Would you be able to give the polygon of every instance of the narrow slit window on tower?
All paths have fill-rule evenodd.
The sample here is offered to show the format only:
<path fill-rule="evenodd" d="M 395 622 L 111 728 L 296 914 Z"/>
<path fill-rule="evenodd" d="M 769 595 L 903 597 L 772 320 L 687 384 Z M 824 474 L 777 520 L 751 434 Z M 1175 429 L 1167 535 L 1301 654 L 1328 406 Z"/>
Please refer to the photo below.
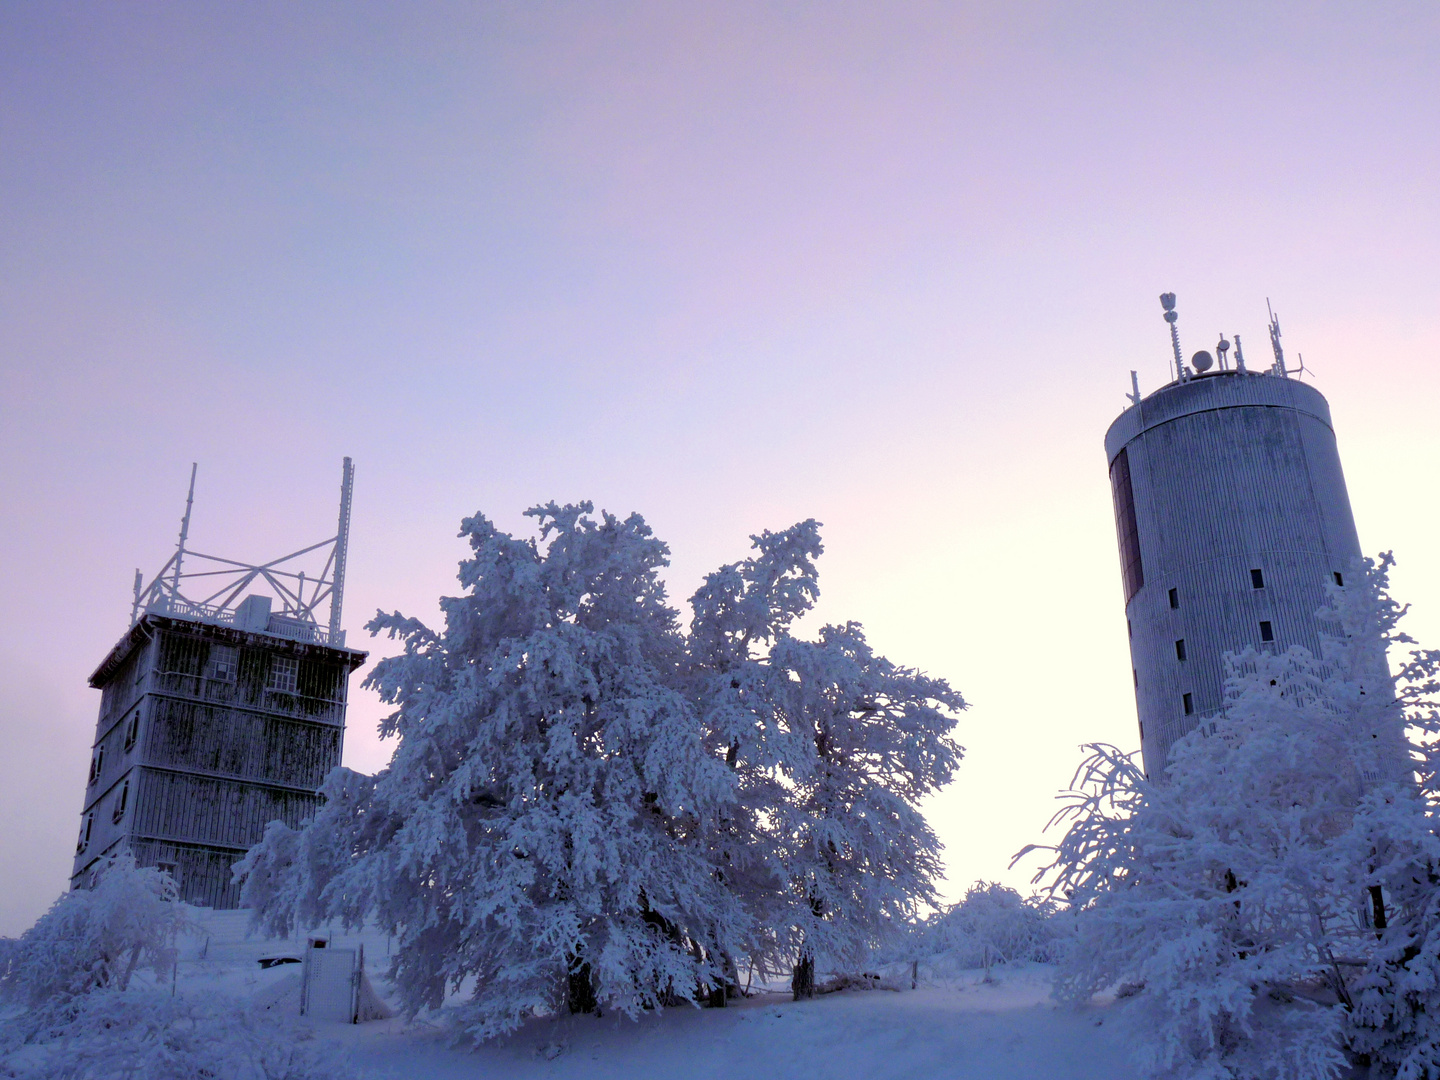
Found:
<path fill-rule="evenodd" d="M 1177 660 L 1182 661 L 1186 661 L 1186 648 L 1184 639 L 1179 639 L 1175 641 L 1175 648 Z"/>
<path fill-rule="evenodd" d="M 1187 692 L 1182 695 L 1182 705 L 1184 715 L 1192 715 L 1194 711 L 1192 694 Z"/>
<path fill-rule="evenodd" d="M 1261 621 L 1259 624 L 1261 642 L 1273 642 L 1274 638 L 1273 627 L 1271 621 Z"/>
<path fill-rule="evenodd" d="M 1177 588 L 1171 588 L 1168 592 L 1169 607 L 1173 609 L 1178 609 L 1179 605 Z"/>
<path fill-rule="evenodd" d="M 1138 689 L 1138 669 L 1132 668 L 1132 675 L 1134 683 L 1135 688 Z"/>
<path fill-rule="evenodd" d="M 88 786 L 92 786 L 97 783 L 101 776 L 103 768 L 104 748 L 103 743 L 96 751 L 92 759 Z"/>
<path fill-rule="evenodd" d="M 1342 572 L 1336 571 L 1333 574 L 1334 582 L 1337 587 L 1344 587 L 1344 582 Z"/>
<path fill-rule="evenodd" d="M 94 816 L 93 812 L 86 814 L 84 819 L 77 843 L 76 853 L 81 854 L 88 848 L 93 824 Z"/>
<path fill-rule="evenodd" d="M 1122 448 L 1111 465 L 1110 474 L 1120 553 L 1126 605 L 1144 584 L 1143 563 L 1139 540 L 1137 519 L 1127 450 Z"/>
<path fill-rule="evenodd" d="M 123 818 L 127 809 L 128 799 L 129 781 L 127 779 L 122 785 L 112 813 L 112 822 L 119 823 Z"/>
<path fill-rule="evenodd" d="M 133 749 L 138 737 L 138 730 L 140 715 L 140 711 L 138 707 L 132 714 L 127 725 L 124 741 L 124 750 L 128 752 Z"/>
<path fill-rule="evenodd" d="M 1257 590 L 1265 588 L 1264 578 L 1262 570 L 1258 568 L 1254 568 L 1250 570 L 1252 588 Z"/>

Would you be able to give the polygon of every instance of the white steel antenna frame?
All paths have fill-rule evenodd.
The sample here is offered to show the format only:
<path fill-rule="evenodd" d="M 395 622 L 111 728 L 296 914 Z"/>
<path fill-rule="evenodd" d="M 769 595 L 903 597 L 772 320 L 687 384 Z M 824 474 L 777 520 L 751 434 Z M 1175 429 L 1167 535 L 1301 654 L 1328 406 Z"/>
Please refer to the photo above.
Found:
<path fill-rule="evenodd" d="M 1180 382 L 1185 381 L 1186 373 L 1182 357 L 1177 327 L 1178 314 L 1176 310 L 1176 298 L 1174 293 L 1165 293 L 1159 296 L 1164 313 L 1163 317 L 1169 327 L 1175 366 L 1175 381 Z"/>
<path fill-rule="evenodd" d="M 343 460 L 341 497 L 336 541 L 333 555 L 334 569 L 331 597 L 329 630 L 332 640 L 337 639 L 341 633 L 341 619 L 350 523 L 354 472 L 352 459 L 347 456 Z"/>
<path fill-rule="evenodd" d="M 234 622 L 234 606 L 253 583 L 260 581 L 269 587 L 282 604 L 271 630 L 284 636 L 342 646 L 345 636 L 340 627 L 354 475 L 352 460 L 344 458 L 338 530 L 335 536 L 258 565 L 185 549 L 193 504 L 196 466 L 192 464 L 191 482 L 177 550 L 147 585 L 137 568 L 131 622 L 132 626 L 144 613 L 166 614 L 226 625 Z M 325 561 L 318 574 L 294 568 L 298 559 L 328 548 Z M 192 599 L 181 592 L 185 584 L 200 585 L 205 578 L 203 599 Z M 316 616 L 321 604 L 329 599 L 329 627 L 322 627 Z M 186 572 L 181 565 L 187 556 L 208 568 Z"/>
<path fill-rule="evenodd" d="M 1273 312 L 1269 298 L 1267 296 L 1267 311 L 1270 317 L 1269 330 L 1272 347 L 1275 359 L 1274 371 L 1282 376 L 1288 377 L 1283 351 L 1280 341 L 1281 335 L 1280 325 L 1278 319 Z"/>

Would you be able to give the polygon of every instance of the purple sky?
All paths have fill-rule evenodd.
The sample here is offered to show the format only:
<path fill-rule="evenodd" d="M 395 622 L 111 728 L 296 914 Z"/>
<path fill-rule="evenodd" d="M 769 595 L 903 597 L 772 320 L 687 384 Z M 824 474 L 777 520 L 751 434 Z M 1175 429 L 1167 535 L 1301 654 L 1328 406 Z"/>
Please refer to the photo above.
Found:
<path fill-rule="evenodd" d="M 1156 295 L 1175 290 L 1187 353 L 1239 331 L 1253 363 L 1266 358 L 1265 297 L 1331 402 L 1363 545 L 1398 553 L 1397 592 L 1415 603 L 1412 631 L 1440 644 L 1435 494 L 1440 390 L 1440 8 L 1417 5 L 572 5 L 10 4 L 0 8 L 0 550 L 7 616 L 0 637 L 0 933 L 18 933 L 65 887 L 99 698 L 84 680 L 126 626 L 133 568 L 157 569 L 172 549 L 191 460 L 201 463 L 192 537 L 202 549 L 259 560 L 330 534 L 342 454 L 358 465 L 347 624 L 353 645 L 377 605 L 427 617 L 454 583 L 458 519 L 478 508 L 516 530 L 534 501 L 587 498 L 616 511 L 640 510 L 673 546 L 672 593 L 683 601 L 708 569 L 746 554 L 747 534 L 813 515 L 825 523 L 821 617 L 863 620 L 881 652 L 951 679 L 974 704 L 961 732 L 969 760 L 930 812 L 946 843 L 952 895 L 977 877 L 1022 883 L 1007 857 L 1036 838 L 1086 739 L 1138 745 L 1102 439 L 1136 368 L 1146 391 L 1165 381 L 1168 341 Z M 373 733 L 381 708 L 355 681 L 345 761 L 371 771 L 389 754 Z"/>

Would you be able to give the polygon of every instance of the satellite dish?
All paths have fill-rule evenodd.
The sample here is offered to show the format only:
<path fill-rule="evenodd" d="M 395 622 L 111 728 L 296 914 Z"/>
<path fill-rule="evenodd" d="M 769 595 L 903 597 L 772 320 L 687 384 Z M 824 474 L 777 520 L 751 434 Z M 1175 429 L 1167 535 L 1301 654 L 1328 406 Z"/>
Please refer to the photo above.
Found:
<path fill-rule="evenodd" d="M 1212 356 L 1208 351 L 1200 350 L 1192 356 L 1191 363 L 1194 369 L 1198 372 L 1205 372 L 1213 365 L 1214 361 Z"/>

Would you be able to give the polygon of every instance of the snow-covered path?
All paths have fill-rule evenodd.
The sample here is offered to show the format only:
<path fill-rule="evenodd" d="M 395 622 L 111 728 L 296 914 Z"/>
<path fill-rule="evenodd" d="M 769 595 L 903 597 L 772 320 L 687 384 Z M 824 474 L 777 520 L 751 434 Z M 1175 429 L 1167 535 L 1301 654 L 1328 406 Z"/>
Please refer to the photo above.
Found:
<path fill-rule="evenodd" d="M 354 1027 L 322 1025 L 316 1034 L 344 1042 L 363 1074 L 376 1080 L 446 1080 L 481 1077 L 503 1080 L 582 1078 L 589 1080 L 740 1080 L 750 1077 L 839 1080 L 1128 1080 L 1136 1075 L 1108 1006 L 1074 1010 L 1049 1001 L 1048 971 L 1035 968 L 1004 973 L 996 986 L 965 980 L 952 989 L 926 988 L 911 992 L 849 992 L 797 1004 L 780 995 L 754 999 L 724 1010 L 675 1009 L 633 1023 L 620 1017 L 573 1017 L 533 1024 L 517 1035 L 474 1051 L 450 1049 L 440 1035 L 407 1030 L 400 1020 Z"/>

